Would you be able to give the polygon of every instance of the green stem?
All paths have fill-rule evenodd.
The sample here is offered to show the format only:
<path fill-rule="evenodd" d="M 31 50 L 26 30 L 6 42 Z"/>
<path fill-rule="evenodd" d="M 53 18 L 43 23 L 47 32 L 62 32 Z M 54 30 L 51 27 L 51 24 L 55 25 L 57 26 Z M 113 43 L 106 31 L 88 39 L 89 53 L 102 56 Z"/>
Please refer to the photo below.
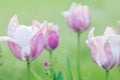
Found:
<path fill-rule="evenodd" d="M 77 33 L 78 37 L 77 35 L 78 39 L 78 49 L 76 61 L 77 63 L 77 68 L 78 80 L 81 80 L 80 67 L 80 32 Z"/>
<path fill-rule="evenodd" d="M 27 61 L 27 65 L 28 75 L 28 80 L 30 80 L 30 64 L 32 63 L 28 62 Z"/>
<path fill-rule="evenodd" d="M 51 75 L 50 76 L 50 80 L 53 80 L 54 73 L 53 70 L 53 60 L 52 51 L 49 51 L 50 55 L 50 65 L 51 63 L 50 68 Z"/>
<path fill-rule="evenodd" d="M 105 70 L 106 74 L 106 79 L 104 80 L 108 80 L 109 74 L 109 70 Z"/>
<path fill-rule="evenodd" d="M 120 76 L 120 66 L 118 66 L 119 76 Z M 118 78 L 120 79 L 120 77 Z"/>

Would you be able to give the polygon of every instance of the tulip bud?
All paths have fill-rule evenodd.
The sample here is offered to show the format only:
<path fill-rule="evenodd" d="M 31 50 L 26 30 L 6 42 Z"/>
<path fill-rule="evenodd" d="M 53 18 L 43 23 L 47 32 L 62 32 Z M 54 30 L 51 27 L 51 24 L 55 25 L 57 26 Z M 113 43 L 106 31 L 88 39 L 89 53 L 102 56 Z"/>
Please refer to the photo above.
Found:
<path fill-rule="evenodd" d="M 90 11 L 88 7 L 89 6 L 84 6 L 80 4 L 77 4 L 73 3 L 70 9 L 68 9 L 70 10 L 63 13 L 63 14 L 66 19 L 67 22 L 69 27 L 75 31 L 77 32 L 81 32 L 87 29 L 89 26 L 91 22 L 91 18 Z"/>
<path fill-rule="evenodd" d="M 46 30 L 45 43 L 46 44 L 46 49 L 50 51 L 50 50 L 54 50 L 58 45 L 59 44 L 59 30 L 57 25 L 54 25 L 52 23 L 48 23 L 46 22 L 46 25 L 45 26 L 48 29 Z M 47 26 L 47 27 L 46 26 Z"/>
<path fill-rule="evenodd" d="M 47 60 L 44 64 L 44 66 L 48 67 L 49 66 L 49 62 Z"/>

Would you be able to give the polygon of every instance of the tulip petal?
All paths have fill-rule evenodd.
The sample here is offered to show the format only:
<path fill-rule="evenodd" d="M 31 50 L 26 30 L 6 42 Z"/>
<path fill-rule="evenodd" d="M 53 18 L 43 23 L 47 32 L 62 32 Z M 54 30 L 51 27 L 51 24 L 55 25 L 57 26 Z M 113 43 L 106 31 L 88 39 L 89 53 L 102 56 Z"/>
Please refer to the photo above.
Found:
<path fill-rule="evenodd" d="M 120 64 L 120 36 L 118 35 L 117 35 L 110 37 L 110 39 L 108 41 L 108 42 L 110 45 L 110 47 L 112 51 L 113 55 L 113 59 L 112 63 L 113 65 L 113 62 L 115 67 L 116 66 Z M 113 66 L 112 64 L 111 67 L 112 66 Z"/>
<path fill-rule="evenodd" d="M 94 33 L 95 29 L 96 28 L 92 27 L 89 33 L 88 38 L 86 41 L 87 44 L 89 42 L 87 41 L 94 37 Z"/>
<path fill-rule="evenodd" d="M 46 47 L 48 50 L 52 50 L 56 48 L 58 45 L 59 41 L 59 37 L 56 32 L 57 31 L 50 31 L 46 38 Z"/>
<path fill-rule="evenodd" d="M 13 38 L 16 30 L 19 25 L 18 20 L 16 15 L 14 16 L 13 16 L 9 23 L 8 28 L 8 36 Z"/>
<path fill-rule="evenodd" d="M 86 26 L 84 27 L 88 27 L 90 24 L 91 19 L 90 15 L 90 11 L 88 7 L 89 6 L 85 6 L 83 7 L 84 9 L 83 10 L 84 12 L 83 16 L 84 14 L 84 19 Z"/>
<path fill-rule="evenodd" d="M 10 49 L 16 58 L 22 60 L 21 55 L 21 47 L 17 44 L 13 42 L 8 41 L 8 45 Z"/>
<path fill-rule="evenodd" d="M 64 16 L 67 20 L 69 16 L 69 13 L 70 12 L 66 11 L 61 14 Z"/>
<path fill-rule="evenodd" d="M 31 55 L 33 59 L 37 58 L 41 53 L 43 50 L 45 46 L 44 42 L 44 38 L 43 33 L 42 34 L 40 30 L 31 40 L 30 45 Z"/>
<path fill-rule="evenodd" d="M 21 49 L 19 45 L 15 43 L 15 42 L 12 38 L 4 36 L 2 37 L 0 37 L 0 41 L 7 41 L 8 43 L 8 45 L 10 49 L 16 58 L 20 59 L 21 61 Z"/>
<path fill-rule="evenodd" d="M 104 47 L 103 49 L 105 41 L 103 36 L 99 36 L 94 38 L 90 41 L 89 40 L 89 45 L 88 45 L 90 49 L 91 53 L 91 55 L 94 61 L 100 66 L 102 66 L 102 63 L 103 65 L 106 61 L 106 55 L 104 51 Z"/>
<path fill-rule="evenodd" d="M 111 66 L 115 64 L 112 63 L 113 56 L 112 51 L 108 42 L 105 42 L 104 49 L 106 57 L 105 55 L 106 59 L 106 60 L 102 65 L 102 67 L 107 70 L 111 69 L 113 66 Z"/>
<path fill-rule="evenodd" d="M 30 41 L 32 38 L 36 33 L 36 31 L 34 31 L 34 27 L 21 25 L 20 26 L 16 31 L 14 38 L 17 43 L 23 48 L 29 45 L 30 45 Z"/>
<path fill-rule="evenodd" d="M 2 36 L 1 38 L 0 36 L 0 41 L 9 41 L 13 42 L 15 41 L 11 38 L 6 36 Z"/>
<path fill-rule="evenodd" d="M 113 29 L 115 28 L 109 27 L 108 27 L 105 29 L 104 36 L 109 37 L 116 34 L 118 33 Z"/>
<path fill-rule="evenodd" d="M 39 30 L 41 28 L 41 24 L 36 20 L 33 20 L 32 23 L 32 25 L 38 28 Z"/>

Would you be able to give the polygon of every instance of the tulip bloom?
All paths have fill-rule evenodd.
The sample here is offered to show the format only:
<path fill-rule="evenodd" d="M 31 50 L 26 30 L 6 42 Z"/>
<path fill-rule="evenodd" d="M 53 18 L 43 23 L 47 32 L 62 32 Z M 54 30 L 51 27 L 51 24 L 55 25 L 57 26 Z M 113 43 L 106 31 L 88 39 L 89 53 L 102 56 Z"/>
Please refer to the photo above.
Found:
<path fill-rule="evenodd" d="M 45 25 L 43 26 L 46 26 L 46 30 L 45 41 L 45 46 L 46 44 L 45 48 L 49 51 L 53 50 L 58 46 L 59 42 L 59 29 L 57 25 L 53 25 L 53 23 L 51 23 L 45 22 Z"/>
<path fill-rule="evenodd" d="M 111 27 L 107 27 L 105 31 L 103 36 L 98 36 L 94 37 L 94 28 L 92 29 L 91 30 L 89 34 L 88 39 L 87 38 L 86 42 L 91 52 L 91 55 L 95 63 L 106 70 L 109 70 L 114 67 L 119 65 L 120 63 L 120 44 L 119 46 L 120 42 L 120 37 L 116 31 L 112 28 Z"/>
<path fill-rule="evenodd" d="M 91 22 L 91 18 L 90 11 L 88 7 L 89 6 L 84 6 L 80 4 L 77 4 L 73 3 L 70 9 L 68 9 L 70 10 L 63 13 L 63 14 L 66 19 L 67 22 L 69 27 L 75 31 L 77 32 L 81 32 L 87 29 L 89 26 Z"/>
<path fill-rule="evenodd" d="M 42 25 L 39 24 L 39 25 L 34 22 L 33 21 L 33 25 L 31 26 L 19 25 L 19 23 L 16 15 L 14 16 L 13 16 L 8 26 L 8 36 L 6 36 L 0 37 L 0 41 L 7 41 L 8 43 L 8 45 L 10 49 L 14 55 L 17 59 L 25 61 L 30 62 L 35 59 L 40 55 L 43 50 L 45 46 L 44 41 L 44 34 L 42 30 L 42 26 L 41 28 Z"/>

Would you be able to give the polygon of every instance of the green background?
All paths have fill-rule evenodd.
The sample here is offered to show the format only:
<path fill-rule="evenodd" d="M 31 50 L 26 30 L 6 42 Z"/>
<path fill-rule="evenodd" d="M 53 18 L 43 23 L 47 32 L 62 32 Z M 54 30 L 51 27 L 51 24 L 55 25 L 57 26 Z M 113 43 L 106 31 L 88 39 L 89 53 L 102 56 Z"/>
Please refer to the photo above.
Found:
<path fill-rule="evenodd" d="M 62 16 L 62 12 L 68 10 L 71 5 L 73 2 L 80 3 L 84 4 L 89 6 L 91 10 L 92 23 L 90 27 L 95 27 L 96 27 L 95 34 L 98 35 L 102 35 L 106 26 L 114 26 L 118 31 L 119 29 L 117 22 L 120 18 L 120 9 L 119 11 L 120 5 L 120 1 L 118 0 L 0 0 L 0 36 L 6 35 L 7 31 L 8 24 L 12 16 L 16 14 L 18 15 L 19 23 L 22 24 L 27 25 L 31 25 L 32 20 L 37 20 L 41 22 L 45 20 L 52 22 L 59 25 L 60 31 L 60 42 L 58 47 L 53 53 L 54 59 L 56 62 L 55 67 L 56 71 L 62 70 L 64 74 L 66 80 L 68 80 L 67 76 L 68 72 L 67 71 L 65 57 L 66 59 L 66 54 L 69 54 L 71 62 L 73 75 L 74 75 L 74 79 L 76 80 L 76 78 L 77 72 L 76 74 L 75 58 L 77 51 L 77 34 L 73 31 L 68 28 L 65 18 Z M 0 68 L 0 80 L 26 80 L 27 76 L 26 69 L 26 63 L 16 59 L 12 54 L 7 45 L 6 42 L 1 42 L 2 50 L 2 54 L 1 52 L 2 57 L 0 59 L 0 63 L 4 63 L 3 64 Z M 82 32 L 80 43 L 81 41 L 81 70 L 82 78 L 85 80 L 105 80 L 105 74 L 104 70 L 95 64 L 92 59 L 90 55 L 90 53 L 86 44 L 85 41 L 87 38 L 90 28 L 88 30 L 83 33 Z M 49 54 L 48 52 L 44 50 L 42 54 L 34 61 L 32 63 L 32 69 L 36 71 L 43 79 L 44 80 L 48 80 L 49 77 L 45 74 L 45 67 L 43 66 L 44 62 L 49 60 Z M 109 80 L 118 80 L 120 79 L 119 72 L 117 68 L 115 68 L 110 71 Z M 31 80 L 35 80 L 34 78 Z"/>

